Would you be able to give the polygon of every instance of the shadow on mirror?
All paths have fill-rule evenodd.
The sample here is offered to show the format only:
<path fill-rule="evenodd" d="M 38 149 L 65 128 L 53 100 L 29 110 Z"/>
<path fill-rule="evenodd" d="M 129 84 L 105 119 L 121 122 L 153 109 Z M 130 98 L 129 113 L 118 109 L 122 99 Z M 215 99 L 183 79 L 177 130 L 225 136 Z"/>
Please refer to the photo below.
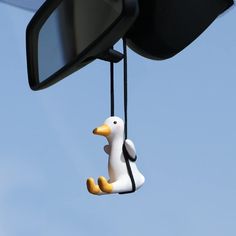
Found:
<path fill-rule="evenodd" d="M 44 23 L 39 31 L 38 42 L 38 79 L 40 83 L 44 81 L 67 65 L 76 60 L 78 55 L 79 55 L 87 48 L 103 33 L 108 29 L 121 14 L 122 10 L 122 1 L 112 0 L 102 0 L 104 1 L 90 0 L 83 1 L 81 0 L 67 0 L 61 2 L 55 10 L 51 14 Z"/>

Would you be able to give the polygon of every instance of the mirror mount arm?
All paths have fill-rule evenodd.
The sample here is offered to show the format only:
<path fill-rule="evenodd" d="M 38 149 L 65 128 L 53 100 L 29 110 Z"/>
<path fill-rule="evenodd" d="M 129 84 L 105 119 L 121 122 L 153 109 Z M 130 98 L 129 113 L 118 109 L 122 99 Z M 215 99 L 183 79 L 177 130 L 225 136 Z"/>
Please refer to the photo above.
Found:
<path fill-rule="evenodd" d="M 103 60 L 108 62 L 117 63 L 121 61 L 123 58 L 124 60 L 124 55 L 118 51 L 115 50 L 111 48 L 106 51 L 102 53 L 97 56 L 98 59 Z"/>

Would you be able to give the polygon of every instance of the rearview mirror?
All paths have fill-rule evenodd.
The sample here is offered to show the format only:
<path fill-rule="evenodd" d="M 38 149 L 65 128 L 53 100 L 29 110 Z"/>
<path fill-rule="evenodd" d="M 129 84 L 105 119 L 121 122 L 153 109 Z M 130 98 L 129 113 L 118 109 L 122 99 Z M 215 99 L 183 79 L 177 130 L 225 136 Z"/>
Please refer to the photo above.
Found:
<path fill-rule="evenodd" d="M 138 4 L 136 0 L 47 0 L 35 15 L 27 27 L 26 37 L 27 43 L 27 58 L 29 81 L 30 87 L 34 90 L 45 88 L 53 84 L 86 65 L 95 59 L 101 57 L 100 55 L 107 57 L 106 52 L 109 53 L 109 49 L 121 38 L 122 38 L 133 23 L 138 13 Z"/>

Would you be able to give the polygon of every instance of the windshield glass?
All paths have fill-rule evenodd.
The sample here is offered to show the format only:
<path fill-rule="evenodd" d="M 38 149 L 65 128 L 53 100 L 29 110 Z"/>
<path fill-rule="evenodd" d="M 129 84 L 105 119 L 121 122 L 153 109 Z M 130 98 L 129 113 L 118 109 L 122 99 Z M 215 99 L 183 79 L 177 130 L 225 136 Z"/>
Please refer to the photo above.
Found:
<path fill-rule="evenodd" d="M 11 4 L 11 5 L 23 8 L 30 10 L 35 11 L 43 4 L 45 0 L 0 0 L 0 2 L 5 2 L 3 3 Z"/>
<path fill-rule="evenodd" d="M 236 236 L 235 224 L 236 214 L 235 168 L 236 164 L 236 111 L 235 107 L 236 99 L 236 32 L 235 28 L 236 16 L 235 8 L 217 20 L 192 45 L 170 60 L 162 61 L 146 60 L 128 49 L 129 73 L 129 138 L 135 142 L 138 158 L 137 163 L 146 178 L 146 184 L 140 191 L 131 195 L 93 196 L 88 194 L 85 181 L 89 177 L 107 176 L 107 155 L 102 148 L 108 143 L 102 137 L 94 136 L 91 132 L 109 116 L 109 64 L 100 61 L 96 61 L 57 85 L 43 91 L 35 92 L 30 90 L 27 79 L 25 43 L 25 29 L 33 14 L 0 2 L 0 98 L 0 236 L 7 236 L 124 236 L 157 236 Z M 116 114 L 123 117 L 123 97 L 122 66 L 116 65 Z M 122 48 L 119 43 L 116 48 Z"/>

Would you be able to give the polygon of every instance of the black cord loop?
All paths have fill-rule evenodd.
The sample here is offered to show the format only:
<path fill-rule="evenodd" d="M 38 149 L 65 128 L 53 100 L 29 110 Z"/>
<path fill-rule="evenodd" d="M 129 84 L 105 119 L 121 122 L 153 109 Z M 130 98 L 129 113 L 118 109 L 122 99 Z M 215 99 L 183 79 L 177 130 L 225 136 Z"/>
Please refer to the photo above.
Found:
<path fill-rule="evenodd" d="M 123 60 L 124 74 L 124 120 L 124 126 L 125 140 L 127 139 L 128 135 L 128 76 L 127 49 L 127 45 L 126 40 L 127 39 L 123 38 L 123 52 L 124 56 Z M 131 182 L 132 186 L 132 190 L 127 192 L 123 192 L 119 194 L 125 194 L 132 193 L 136 191 L 136 186 L 130 163 L 130 156 L 125 146 L 125 141 L 122 148 L 122 149 L 127 169 Z M 115 112 L 114 83 L 114 63 L 110 61 L 110 91 L 111 111 L 111 116 L 114 116 Z"/>
<path fill-rule="evenodd" d="M 127 53 L 127 45 L 126 40 L 127 39 L 123 38 L 123 46 L 124 60 L 123 58 L 124 66 L 124 105 L 125 129 L 125 140 L 127 139 L 128 135 L 128 72 Z M 127 150 L 124 142 L 122 149 L 124 158 L 126 163 L 127 170 L 131 181 L 132 186 L 132 190 L 127 192 L 119 193 L 121 194 L 125 194 L 132 193 L 136 191 L 136 186 L 134 177 L 132 171 L 130 163 L 130 156 Z"/>

